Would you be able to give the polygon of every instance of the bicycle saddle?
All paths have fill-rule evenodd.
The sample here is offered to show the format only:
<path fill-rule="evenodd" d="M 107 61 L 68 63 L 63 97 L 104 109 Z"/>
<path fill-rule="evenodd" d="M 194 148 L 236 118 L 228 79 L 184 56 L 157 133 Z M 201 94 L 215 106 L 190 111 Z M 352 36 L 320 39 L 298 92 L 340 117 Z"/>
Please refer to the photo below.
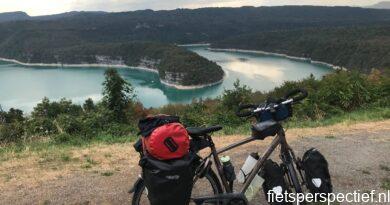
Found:
<path fill-rule="evenodd" d="M 206 128 L 200 127 L 190 127 L 186 128 L 189 134 L 189 135 L 194 136 L 203 136 L 207 134 L 221 130 L 224 127 L 220 126 L 213 126 L 209 127 L 204 127 Z"/>

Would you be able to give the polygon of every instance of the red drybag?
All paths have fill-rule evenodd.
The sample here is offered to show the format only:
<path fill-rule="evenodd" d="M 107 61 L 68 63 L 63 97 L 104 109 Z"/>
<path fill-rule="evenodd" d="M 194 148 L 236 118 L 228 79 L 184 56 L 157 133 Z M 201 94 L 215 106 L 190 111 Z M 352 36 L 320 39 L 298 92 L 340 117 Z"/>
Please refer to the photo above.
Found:
<path fill-rule="evenodd" d="M 179 122 L 179 118 L 172 116 L 159 115 L 157 116 L 150 117 L 140 120 L 139 126 L 142 137 L 142 142 L 144 149 L 148 154 L 157 159 L 161 160 L 165 160 L 176 159 L 181 158 L 189 153 L 190 142 L 188 133 L 185 127 Z"/>

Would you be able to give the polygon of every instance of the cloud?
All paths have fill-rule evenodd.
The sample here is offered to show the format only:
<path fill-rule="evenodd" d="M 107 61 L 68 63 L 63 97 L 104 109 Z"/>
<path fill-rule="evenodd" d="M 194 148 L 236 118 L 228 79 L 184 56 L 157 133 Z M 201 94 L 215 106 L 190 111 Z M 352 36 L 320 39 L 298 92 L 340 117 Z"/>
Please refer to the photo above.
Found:
<path fill-rule="evenodd" d="M 71 3 L 73 2 L 70 0 L 15 0 L 0 0 L 0 12 L 22 11 L 28 12 L 31 15 L 38 15 L 47 14 L 58 13 L 70 10 L 72 7 Z"/>

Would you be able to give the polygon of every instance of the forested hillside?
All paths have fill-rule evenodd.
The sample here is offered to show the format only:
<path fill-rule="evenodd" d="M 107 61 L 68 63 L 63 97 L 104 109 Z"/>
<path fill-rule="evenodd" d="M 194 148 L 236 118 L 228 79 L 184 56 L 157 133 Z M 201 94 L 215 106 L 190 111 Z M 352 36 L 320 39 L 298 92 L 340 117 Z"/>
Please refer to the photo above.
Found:
<path fill-rule="evenodd" d="M 30 19 L 30 15 L 29 17 L 25 12 L 8 12 L 4 13 L 0 13 L 0 23 L 4 22 L 13 21 L 26 20 Z"/>
<path fill-rule="evenodd" d="M 188 9 L 180 9 L 168 11 L 157 11 L 147 10 L 130 12 L 114 13 L 82 12 L 71 15 L 61 15 L 65 18 L 55 18 L 49 21 L 43 21 L 40 16 L 31 21 L 10 22 L 0 25 L 0 33 L 8 33 L 5 37 L 9 37 L 23 31 L 30 30 L 42 30 L 48 32 L 59 32 L 64 35 L 76 37 L 83 40 L 96 42 L 140 40 L 149 40 L 177 43 L 209 42 L 237 35 L 264 31 L 284 29 L 293 29 L 311 27 L 350 26 L 376 24 L 387 24 L 390 20 L 390 10 L 369 9 L 346 7 L 325 7 L 303 6 L 283 6 L 279 7 L 253 7 L 231 8 L 205 8 L 192 10 Z"/>
<path fill-rule="evenodd" d="M 154 42 L 104 43 L 84 44 L 81 42 L 76 46 L 77 41 L 69 41 L 69 43 L 61 43 L 62 38 L 57 41 L 57 39 L 51 38 L 47 34 L 45 42 L 39 37 L 35 39 L 33 34 L 24 33 L 25 37 L 18 40 L 6 41 L 0 48 L 0 56 L 11 59 L 15 59 L 23 62 L 30 63 L 67 64 L 93 64 L 124 65 L 138 67 L 144 67 L 156 70 L 159 74 L 161 81 L 166 83 L 183 86 L 193 86 L 211 84 L 221 81 L 223 79 L 224 73 L 220 66 L 192 52 L 174 45 Z"/>
<path fill-rule="evenodd" d="M 390 68 L 390 26 L 369 26 L 371 27 L 337 28 L 311 29 L 289 30 L 266 32 L 238 36 L 229 38 L 212 44 L 213 47 L 220 48 L 231 48 L 255 50 L 285 54 L 293 56 L 309 58 L 313 60 L 325 62 L 352 69 L 356 69 L 369 74 L 372 68 L 383 69 L 381 70 Z"/>
<path fill-rule="evenodd" d="M 63 63 L 78 62 L 95 62 L 90 60 L 84 60 L 89 57 L 64 56 L 72 52 L 65 52 L 71 50 L 74 55 L 84 55 L 85 53 L 75 46 L 97 46 L 101 48 L 101 44 L 126 43 L 137 41 L 149 41 L 181 44 L 186 43 L 216 42 L 214 46 L 257 49 L 285 53 L 290 55 L 310 57 L 317 60 L 366 71 L 373 67 L 382 68 L 388 66 L 388 26 L 390 22 L 390 10 L 370 9 L 347 7 L 282 6 L 276 7 L 209 8 L 197 9 L 180 9 L 168 11 L 154 11 L 150 10 L 116 13 L 92 12 L 73 12 L 50 16 L 33 17 L 28 20 L 4 22 L 0 24 L 0 57 L 13 58 L 26 62 L 59 62 Z M 203 72 L 217 67 L 194 55 L 187 54 L 184 56 L 192 56 L 190 61 L 186 59 L 181 59 L 180 55 L 173 55 L 169 61 L 164 61 L 166 66 L 174 66 L 173 70 L 194 70 L 208 63 L 208 65 L 195 73 L 194 79 L 183 80 L 183 84 L 190 85 L 212 82 L 214 77 L 204 78 L 208 73 Z M 179 63 L 184 66 L 177 66 L 171 60 Z M 154 51 L 146 49 L 152 56 Z M 93 54 L 90 48 L 88 56 Z M 217 75 L 216 79 L 220 79 L 221 75 Z M 73 53 L 73 49 L 79 51 Z"/>

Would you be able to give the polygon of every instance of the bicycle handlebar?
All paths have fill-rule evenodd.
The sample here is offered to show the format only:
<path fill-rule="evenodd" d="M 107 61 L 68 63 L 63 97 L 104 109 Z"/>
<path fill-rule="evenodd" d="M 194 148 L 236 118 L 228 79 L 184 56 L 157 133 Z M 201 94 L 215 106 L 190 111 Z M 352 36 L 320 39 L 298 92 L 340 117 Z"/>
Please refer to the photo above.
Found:
<path fill-rule="evenodd" d="M 255 109 L 259 106 L 252 104 L 246 104 L 244 105 L 240 105 L 237 112 L 236 113 L 237 116 L 240 117 L 248 117 L 252 115 L 253 113 L 252 111 L 248 111 L 242 112 L 241 111 L 245 109 Z"/>
<path fill-rule="evenodd" d="M 304 99 L 308 96 L 308 92 L 305 90 L 304 89 L 295 89 L 286 94 L 284 99 L 290 99 L 292 96 L 296 96 L 296 97 L 294 97 L 292 98 L 293 102 L 298 102 Z M 298 95 L 299 93 L 300 95 Z M 298 96 L 296 96 L 297 94 Z"/>
<path fill-rule="evenodd" d="M 258 105 L 250 104 L 240 105 L 236 113 L 237 117 L 251 117 L 260 112 L 277 108 L 279 105 L 284 104 L 294 104 L 304 99 L 308 96 L 308 92 L 306 90 L 302 89 L 294 89 L 286 94 L 284 98 L 285 100 L 282 101 L 276 104 L 266 105 L 268 104 L 262 105 Z M 246 109 L 250 109 L 246 111 L 244 111 Z"/>

